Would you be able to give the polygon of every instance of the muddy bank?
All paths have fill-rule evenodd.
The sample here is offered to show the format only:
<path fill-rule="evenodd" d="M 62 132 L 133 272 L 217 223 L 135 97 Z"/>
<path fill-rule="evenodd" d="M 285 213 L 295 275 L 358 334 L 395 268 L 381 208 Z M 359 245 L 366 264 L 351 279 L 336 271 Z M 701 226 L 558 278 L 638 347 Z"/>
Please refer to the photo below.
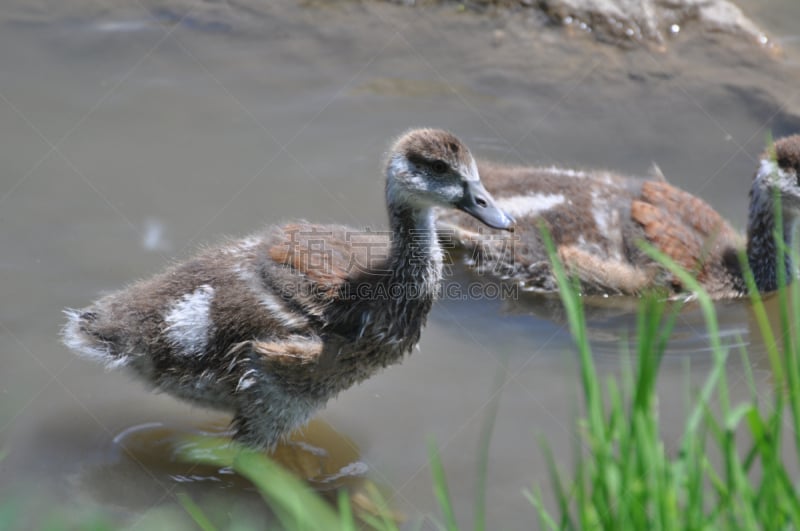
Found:
<path fill-rule="evenodd" d="M 530 31 L 536 31 L 547 25 L 555 25 L 563 28 L 567 34 L 585 34 L 603 42 L 629 47 L 644 43 L 664 47 L 687 30 L 705 33 L 723 33 L 752 45 L 761 46 L 769 44 L 769 36 L 735 4 L 727 0 L 477 0 L 462 2 L 447 0 L 387 0 L 390 4 L 422 10 L 437 8 L 455 13 L 470 12 L 485 16 L 515 19 L 531 19 Z M 245 27 L 257 31 L 259 19 L 275 15 L 275 5 L 249 0 L 233 0 L 225 2 L 195 2 L 188 0 L 150 0 L 127 6 L 126 10 L 134 16 L 145 7 L 163 23 L 170 24 L 179 20 L 205 31 L 242 31 Z M 54 2 L 50 0 L 36 0 L 28 2 L 14 2 L 7 9 L 15 16 L 26 20 L 51 19 L 56 14 L 101 17 L 110 13 L 121 14 L 123 6 L 112 0 L 81 0 L 77 2 Z M 333 3 L 311 0 L 301 3 L 304 7 L 311 9 L 342 8 L 341 2 Z M 343 2 L 353 7 L 363 2 Z M 368 1 L 362 8 L 369 10 Z"/>

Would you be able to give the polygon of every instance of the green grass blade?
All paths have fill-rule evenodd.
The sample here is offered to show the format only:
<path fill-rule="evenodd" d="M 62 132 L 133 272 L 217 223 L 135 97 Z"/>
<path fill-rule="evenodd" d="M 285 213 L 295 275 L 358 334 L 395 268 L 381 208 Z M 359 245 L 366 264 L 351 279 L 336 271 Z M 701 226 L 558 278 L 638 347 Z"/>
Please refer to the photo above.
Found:
<path fill-rule="evenodd" d="M 378 513 L 380 517 L 380 525 L 372 525 L 376 530 L 389 531 L 396 531 L 398 528 L 397 523 L 390 509 L 389 504 L 376 486 L 371 482 L 366 485 L 367 493 L 371 501 L 378 510 Z M 363 519 L 366 515 L 362 514 L 361 516 Z"/>
<path fill-rule="evenodd" d="M 445 526 L 448 531 L 457 531 L 458 527 L 450 496 L 446 477 L 437 446 L 434 441 L 429 441 L 429 459 L 434 486 L 434 492 L 444 519 Z"/>
<path fill-rule="evenodd" d="M 795 450 L 795 454 L 800 460 L 800 363 L 798 359 L 800 352 L 796 337 L 792 342 L 792 348 L 785 351 L 787 374 L 788 397 L 792 419 Z M 792 303 L 790 308 L 781 308 L 781 314 L 785 313 L 789 328 L 782 332 L 786 335 L 794 337 L 800 324 L 796 313 L 800 310 L 800 283 L 796 281 L 789 286 Z M 794 265 L 800 263 L 800 258 L 794 249 L 787 249 L 791 254 Z M 795 313 L 795 319 L 792 323 L 790 312 L 792 309 Z"/>
<path fill-rule="evenodd" d="M 739 257 L 739 260 L 742 265 L 742 271 L 748 291 L 754 315 L 765 346 L 773 375 L 778 388 L 783 388 L 785 384 L 785 372 L 774 334 L 761 296 L 758 291 L 752 271 L 749 266 L 746 255 L 742 252 Z"/>
<path fill-rule="evenodd" d="M 541 441 L 542 450 L 545 457 L 552 486 L 552 491 L 558 505 L 561 523 L 557 526 L 561 529 L 575 529 L 577 528 L 570 513 L 570 498 L 569 493 L 564 485 L 551 450 L 546 441 Z M 584 483 L 580 477 L 575 486 L 579 495 L 584 492 Z M 585 507 L 585 503 L 579 501 L 578 506 L 579 512 L 578 517 L 584 525 L 584 515 L 581 510 Z M 576 467 L 580 474 L 584 469 L 584 465 L 580 456 L 576 458 Z M 580 526 L 585 529 L 586 525 Z"/>
<path fill-rule="evenodd" d="M 525 497 L 537 511 L 540 520 L 540 528 L 546 528 L 555 531 L 559 529 L 559 527 L 549 514 L 545 507 L 542 499 L 541 492 L 537 489 L 536 495 L 527 489 L 523 491 L 524 498 Z"/>
<path fill-rule="evenodd" d="M 345 491 L 339 491 L 337 497 L 337 506 L 339 510 L 340 519 L 342 523 L 342 531 L 354 531 L 357 529 L 355 522 L 349 497 Z M 371 527 L 376 528 L 374 524 Z"/>
<path fill-rule="evenodd" d="M 570 280 L 556 253 L 555 246 L 546 228 L 542 224 L 541 228 L 543 240 L 547 251 L 559 286 L 559 294 L 566 312 L 571 334 L 575 340 L 579 351 L 581 366 L 581 376 L 586 405 L 591 408 L 589 412 L 591 426 L 596 435 L 602 432 L 602 400 L 596 372 L 590 350 L 584 313 L 577 283 Z"/>
<path fill-rule="evenodd" d="M 662 264 L 673 274 L 691 291 L 695 293 L 701 308 L 709 335 L 709 339 L 714 359 L 712 370 L 703 386 L 699 397 L 688 419 L 684 436 L 684 440 L 681 445 L 682 449 L 685 447 L 687 438 L 694 436 L 698 428 L 705 405 L 709 403 L 711 395 L 717 385 L 724 368 L 727 355 L 721 344 L 716 314 L 711 298 L 694 278 L 669 257 L 646 242 L 642 242 L 640 248 L 649 256 Z"/>
<path fill-rule="evenodd" d="M 14 503 L 14 500 L 9 499 L 5 499 L 1 505 L 0 503 L 0 530 L 8 530 L 15 529 L 20 515 L 20 503 Z"/>
<path fill-rule="evenodd" d="M 490 447 L 504 382 L 507 368 L 505 359 L 497 368 L 489 403 L 486 410 L 480 432 L 478 459 L 477 482 L 475 494 L 473 525 L 474 531 L 484 531 L 486 527 L 486 484 L 488 476 L 488 464 Z"/>
<path fill-rule="evenodd" d="M 294 529 L 340 529 L 340 520 L 333 508 L 299 479 L 263 454 L 239 446 L 227 440 L 202 437 L 187 438 L 187 443 L 179 453 L 181 459 L 223 467 L 230 467 L 253 483 L 269 506 L 273 509 L 284 527 Z"/>
<path fill-rule="evenodd" d="M 183 508 L 187 512 L 202 531 L 216 531 L 217 528 L 213 524 L 198 505 L 194 502 L 188 494 L 184 493 L 178 493 L 177 496 L 180 503 Z"/>

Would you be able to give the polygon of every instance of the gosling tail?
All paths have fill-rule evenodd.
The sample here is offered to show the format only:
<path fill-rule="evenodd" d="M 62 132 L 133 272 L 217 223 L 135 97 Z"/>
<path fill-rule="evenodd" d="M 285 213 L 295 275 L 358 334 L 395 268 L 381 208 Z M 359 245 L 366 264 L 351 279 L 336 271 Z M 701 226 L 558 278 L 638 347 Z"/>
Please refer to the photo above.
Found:
<path fill-rule="evenodd" d="M 108 370 L 125 366 L 130 360 L 130 356 L 118 350 L 116 343 L 108 333 L 107 327 L 103 323 L 101 312 L 95 306 L 78 310 L 68 308 L 63 311 L 67 318 L 67 322 L 61 333 L 63 343 L 72 350 L 84 358 L 103 363 Z"/>

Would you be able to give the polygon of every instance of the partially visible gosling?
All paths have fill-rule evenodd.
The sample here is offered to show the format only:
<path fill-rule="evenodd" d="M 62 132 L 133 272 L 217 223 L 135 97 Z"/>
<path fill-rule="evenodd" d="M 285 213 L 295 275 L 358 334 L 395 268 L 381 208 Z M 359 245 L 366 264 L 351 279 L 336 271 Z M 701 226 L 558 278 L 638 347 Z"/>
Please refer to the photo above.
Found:
<path fill-rule="evenodd" d="M 787 247 L 791 249 L 793 226 L 800 212 L 800 136 L 794 135 L 777 141 L 762 157 L 750 191 L 750 208 L 746 239 L 705 202 L 669 184 L 661 176 L 648 180 L 630 178 L 607 172 L 587 172 L 556 168 L 510 167 L 479 161 L 478 166 L 486 187 L 496 196 L 498 205 L 517 218 L 516 243 L 512 246 L 483 233 L 474 222 L 456 213 L 445 212 L 439 220 L 440 230 L 455 231 L 456 241 L 467 248 L 470 264 L 482 271 L 517 280 L 533 291 L 555 291 L 557 287 L 541 237 L 538 223 L 543 222 L 553 237 L 560 259 L 579 278 L 585 293 L 631 295 L 659 285 L 677 294 L 687 289 L 681 282 L 641 251 L 637 244 L 639 240 L 647 241 L 688 270 L 695 273 L 700 284 L 715 298 L 740 297 L 747 292 L 737 254 L 744 248 L 760 293 L 777 289 L 778 254 L 773 237 L 776 226 L 773 193 L 779 194 L 783 208 L 783 232 Z M 788 256 L 785 266 L 787 280 L 793 280 L 794 270 Z"/>

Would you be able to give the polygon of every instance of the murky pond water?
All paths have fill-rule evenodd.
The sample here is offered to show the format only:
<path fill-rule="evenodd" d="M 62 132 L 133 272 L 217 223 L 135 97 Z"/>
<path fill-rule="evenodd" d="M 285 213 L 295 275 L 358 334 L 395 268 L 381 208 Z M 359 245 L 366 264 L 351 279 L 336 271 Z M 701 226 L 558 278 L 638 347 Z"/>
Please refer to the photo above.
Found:
<path fill-rule="evenodd" d="M 789 20 L 800 20 L 800 6 L 793 0 L 770 1 L 768 9 L 753 0 L 741 4 L 784 47 L 781 57 L 714 36 L 679 39 L 668 53 L 640 50 L 624 52 L 553 28 L 525 32 L 527 21 L 478 17 L 449 10 L 421 11 L 389 6 L 275 7 L 243 29 L 174 9 L 115 3 L 47 9 L 0 8 L 0 344 L 0 447 L 9 453 L 0 463 L 0 493 L 104 508 L 144 529 L 153 513 L 176 507 L 175 493 L 185 490 L 233 511 L 256 511 L 260 504 L 251 486 L 220 471 L 192 468 L 169 457 L 182 433 L 223 430 L 227 418 L 152 394 L 131 378 L 75 358 L 58 340 L 64 306 L 83 306 L 99 294 L 150 274 L 204 242 L 248 232 L 261 225 L 297 217 L 380 228 L 385 219 L 380 161 L 390 139 L 411 126 L 427 125 L 452 129 L 481 157 L 514 162 L 600 166 L 640 175 L 655 161 L 671 181 L 705 198 L 741 228 L 745 223 L 748 185 L 768 129 L 776 136 L 800 131 L 799 35 Z M 472 514 L 479 434 L 499 370 L 503 375 L 489 465 L 488 516 L 494 528 L 528 529 L 536 516 L 521 490 L 549 483 L 538 440 L 544 435 L 565 465 L 569 463 L 580 394 L 574 350 L 556 299 L 523 295 L 517 302 L 442 300 L 435 307 L 418 353 L 338 397 L 282 458 L 322 490 L 367 479 L 378 485 L 411 523 L 435 512 L 425 442 L 432 436 L 440 445 L 458 515 L 467 522 Z M 687 369 L 699 383 L 711 363 L 701 312 L 691 305 L 681 314 L 661 379 L 661 412 L 668 441 L 678 439 L 687 401 Z M 593 300 L 589 323 L 598 364 L 604 372 L 618 371 L 622 346 L 632 342 L 635 300 Z M 748 346 L 757 379 L 767 391 L 766 365 L 747 303 L 718 303 L 725 344 Z M 732 394 L 747 394 L 739 361 L 731 360 Z M 457 282 L 476 280 L 456 268 Z"/>

